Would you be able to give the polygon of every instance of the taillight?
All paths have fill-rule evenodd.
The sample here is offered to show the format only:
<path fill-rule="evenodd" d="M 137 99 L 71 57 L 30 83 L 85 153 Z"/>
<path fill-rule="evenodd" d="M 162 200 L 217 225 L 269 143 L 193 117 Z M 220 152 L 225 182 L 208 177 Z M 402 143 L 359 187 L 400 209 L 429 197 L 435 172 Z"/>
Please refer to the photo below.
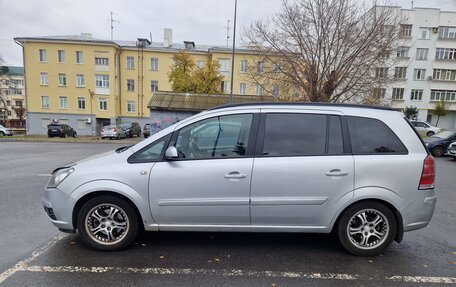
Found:
<path fill-rule="evenodd" d="M 428 155 L 424 161 L 424 163 L 421 177 L 419 187 L 419 189 L 429 189 L 434 188 L 435 174 L 435 165 L 434 158 L 430 155 Z"/>
<path fill-rule="evenodd" d="M 116 134 L 117 131 L 117 128 L 113 128 L 113 130 Z"/>

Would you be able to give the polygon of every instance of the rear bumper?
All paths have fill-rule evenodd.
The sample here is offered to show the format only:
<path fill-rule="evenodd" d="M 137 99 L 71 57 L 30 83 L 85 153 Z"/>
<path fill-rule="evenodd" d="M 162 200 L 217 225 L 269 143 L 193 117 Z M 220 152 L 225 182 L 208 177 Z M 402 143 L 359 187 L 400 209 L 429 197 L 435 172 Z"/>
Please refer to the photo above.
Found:
<path fill-rule="evenodd" d="M 399 211 L 402 215 L 403 219 L 404 230 L 405 232 L 423 228 L 428 225 L 432 217 L 434 212 L 437 199 L 434 188 L 427 190 L 417 190 L 418 194 L 414 201 L 413 201 Z"/>

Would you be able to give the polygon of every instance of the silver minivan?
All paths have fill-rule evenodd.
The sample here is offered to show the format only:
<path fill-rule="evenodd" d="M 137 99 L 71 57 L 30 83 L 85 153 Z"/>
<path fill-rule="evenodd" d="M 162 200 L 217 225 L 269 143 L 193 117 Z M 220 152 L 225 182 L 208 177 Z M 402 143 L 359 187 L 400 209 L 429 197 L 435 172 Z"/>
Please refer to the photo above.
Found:
<path fill-rule="evenodd" d="M 153 231 L 220 231 L 337 233 L 341 243 L 352 254 L 370 256 L 381 253 L 393 240 L 400 242 L 405 232 L 425 227 L 431 220 L 436 202 L 434 187 L 435 171 L 434 159 L 428 152 L 415 130 L 402 114 L 391 109 L 351 105 L 325 104 L 241 104 L 218 107 L 201 113 L 173 125 L 132 146 L 56 169 L 46 187 L 43 200 L 44 207 L 53 224 L 62 231 L 71 232 L 77 231 L 85 244 L 98 250 L 117 250 L 131 245 L 140 230 Z"/>

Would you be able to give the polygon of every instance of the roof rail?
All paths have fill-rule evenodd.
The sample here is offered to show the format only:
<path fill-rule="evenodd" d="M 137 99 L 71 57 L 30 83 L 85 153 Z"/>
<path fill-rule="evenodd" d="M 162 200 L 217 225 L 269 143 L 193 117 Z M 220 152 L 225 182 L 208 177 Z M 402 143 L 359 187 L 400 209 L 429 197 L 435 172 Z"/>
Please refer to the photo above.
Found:
<path fill-rule="evenodd" d="M 207 110 L 216 110 L 225 108 L 238 107 L 244 107 L 261 105 L 264 106 L 272 106 L 276 105 L 281 106 L 321 106 L 338 107 L 361 108 L 365 108 L 381 110 L 395 111 L 394 109 L 386 107 L 369 105 L 355 104 L 331 103 L 309 102 L 297 102 L 299 103 L 293 102 L 251 102 L 249 103 L 242 103 L 226 104 L 215 107 Z"/>

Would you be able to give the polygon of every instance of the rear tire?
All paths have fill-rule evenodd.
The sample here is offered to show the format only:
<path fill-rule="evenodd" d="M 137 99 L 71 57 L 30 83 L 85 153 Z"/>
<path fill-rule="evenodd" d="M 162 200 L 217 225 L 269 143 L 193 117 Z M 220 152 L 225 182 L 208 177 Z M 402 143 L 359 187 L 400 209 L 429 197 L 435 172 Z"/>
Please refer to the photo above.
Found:
<path fill-rule="evenodd" d="M 339 221 L 338 230 L 338 237 L 343 247 L 349 252 L 355 255 L 364 256 L 375 256 L 381 254 L 386 247 L 392 242 L 395 237 L 397 230 L 397 224 L 393 212 L 386 206 L 378 202 L 372 201 L 364 201 L 359 203 L 355 204 L 344 211 Z"/>
<path fill-rule="evenodd" d="M 437 146 L 432 149 L 432 155 L 435 157 L 439 157 L 443 156 L 444 152 L 444 148 L 441 146 Z"/>
<path fill-rule="evenodd" d="M 73 134 L 73 138 L 77 138 L 77 133 L 75 131 Z"/>
<path fill-rule="evenodd" d="M 106 251 L 111 251 L 124 249 L 132 244 L 136 238 L 139 228 L 139 224 L 138 217 L 134 209 L 129 203 L 122 199 L 114 196 L 106 195 L 95 197 L 86 202 L 79 211 L 77 219 L 77 228 L 82 240 L 88 247 L 99 250 Z"/>
<path fill-rule="evenodd" d="M 2 131 L 0 131 L 0 137 L 6 136 L 4 135 L 6 134 Z"/>

